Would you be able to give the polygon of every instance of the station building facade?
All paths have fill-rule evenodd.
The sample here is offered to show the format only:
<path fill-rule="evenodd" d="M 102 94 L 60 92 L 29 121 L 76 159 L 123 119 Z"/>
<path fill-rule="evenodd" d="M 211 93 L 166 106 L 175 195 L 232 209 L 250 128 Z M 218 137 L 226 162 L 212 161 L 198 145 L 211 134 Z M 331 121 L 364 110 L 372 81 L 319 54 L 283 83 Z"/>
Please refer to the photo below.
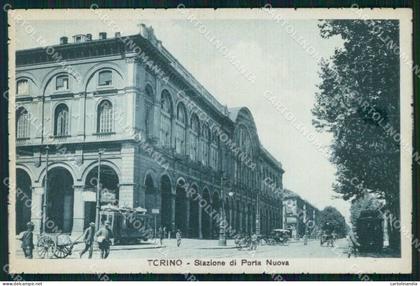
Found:
<path fill-rule="evenodd" d="M 46 203 L 47 217 L 64 233 L 81 233 L 90 221 L 95 221 L 95 192 L 97 185 L 99 155 L 100 159 L 100 184 L 103 191 L 101 204 L 109 203 L 128 208 L 141 207 L 157 213 L 157 225 L 181 230 L 184 237 L 216 238 L 219 226 L 200 202 L 205 201 L 218 212 L 223 207 L 229 226 L 237 232 L 249 233 L 256 231 L 266 233 L 282 225 L 282 197 L 264 183 L 268 179 L 277 188 L 282 188 L 283 167 L 260 143 L 251 111 L 247 107 L 228 108 L 217 101 L 163 46 L 155 36 L 152 28 L 141 24 L 139 34 L 124 37 L 118 33 L 109 39 L 104 32 L 95 40 L 90 34 L 74 36 L 71 44 L 67 37 L 61 37 L 59 45 L 16 51 L 16 190 L 16 232 L 21 231 L 29 220 L 35 224 L 35 231 L 39 232 L 42 225 L 43 200 L 47 189 Z M 185 186 L 196 190 L 193 197 Z"/>

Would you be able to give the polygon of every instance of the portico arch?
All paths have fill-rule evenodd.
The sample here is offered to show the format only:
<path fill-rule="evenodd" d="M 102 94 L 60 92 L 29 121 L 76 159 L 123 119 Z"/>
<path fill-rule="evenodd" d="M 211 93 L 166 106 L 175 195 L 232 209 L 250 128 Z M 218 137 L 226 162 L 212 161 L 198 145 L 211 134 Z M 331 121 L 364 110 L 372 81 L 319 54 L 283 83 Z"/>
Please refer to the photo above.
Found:
<path fill-rule="evenodd" d="M 190 194 L 191 194 L 189 198 L 190 205 L 189 212 L 189 233 L 191 238 L 198 238 L 199 236 L 199 204 L 200 196 L 198 192 L 198 189 L 196 185 L 192 185 L 191 188 L 195 191 L 191 191 Z"/>
<path fill-rule="evenodd" d="M 159 198 L 152 176 L 148 174 L 145 179 L 144 186 L 145 184 L 145 209 L 146 207 L 148 213 L 152 213 L 152 209 L 160 208 L 160 203 L 158 200 L 158 196 Z"/>
<path fill-rule="evenodd" d="M 173 230 L 172 219 L 172 211 L 173 207 L 172 202 L 172 187 L 170 177 L 164 174 L 161 178 L 160 187 L 161 203 L 161 207 L 160 211 L 161 215 L 161 226 L 166 228 L 169 231 Z"/>
<path fill-rule="evenodd" d="M 73 215 L 74 193 L 73 187 L 74 179 L 71 173 L 66 169 L 62 167 L 54 167 L 48 170 L 48 181 L 46 181 L 45 175 L 43 181 L 44 189 L 47 184 L 47 194 L 46 199 L 47 203 L 46 214 L 46 221 L 41 222 L 45 225 L 45 232 L 56 232 L 71 233 L 73 225 Z M 43 199 L 45 200 L 45 194 Z"/>
<path fill-rule="evenodd" d="M 179 181 L 176 186 L 175 210 L 175 223 L 176 229 L 179 229 L 184 235 L 188 233 L 188 226 L 187 221 L 188 211 L 187 202 L 186 189 L 186 184 L 181 184 Z"/>
<path fill-rule="evenodd" d="M 28 173 L 24 169 L 17 168 L 16 171 L 16 206 L 15 204 L 16 234 L 26 230 L 26 225 L 31 219 L 32 194 L 32 184 L 31 179 Z"/>
<path fill-rule="evenodd" d="M 203 238 L 208 240 L 211 236 L 211 223 L 210 216 L 208 211 L 211 204 L 210 198 L 210 194 L 207 188 L 203 189 L 202 199 L 200 203 L 200 206 L 202 209 L 201 221 Z"/>
<path fill-rule="evenodd" d="M 212 210 L 220 216 L 221 214 L 221 204 L 219 196 L 220 195 L 216 192 L 213 193 L 212 202 Z M 218 219 L 212 219 L 212 225 L 213 223 L 212 232 L 212 238 L 217 238 L 218 236 L 220 227 Z M 217 218 L 216 214 L 212 216 L 215 218 Z"/>
<path fill-rule="evenodd" d="M 103 166 L 101 161 L 100 174 L 100 179 L 99 184 L 101 192 L 101 205 L 105 205 L 109 204 L 113 205 L 118 206 L 119 202 L 119 177 L 115 169 L 107 164 Z M 93 198 L 95 193 L 96 195 L 98 184 L 98 165 L 96 168 L 92 168 L 87 174 L 84 183 L 84 192 L 90 192 L 91 196 L 88 197 Z M 95 222 L 96 218 L 96 200 L 92 200 L 84 201 L 84 222 L 85 228 L 91 222 Z"/>

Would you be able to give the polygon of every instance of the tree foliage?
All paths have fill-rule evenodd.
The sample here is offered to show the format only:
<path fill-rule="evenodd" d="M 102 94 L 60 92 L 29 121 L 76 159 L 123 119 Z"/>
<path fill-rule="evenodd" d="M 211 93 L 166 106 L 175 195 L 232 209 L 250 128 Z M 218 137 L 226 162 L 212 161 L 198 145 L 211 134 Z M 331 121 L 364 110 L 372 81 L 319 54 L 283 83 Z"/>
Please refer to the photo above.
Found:
<path fill-rule="evenodd" d="M 399 35 L 399 26 L 398 21 L 388 20 L 322 20 L 319 25 L 321 36 L 326 39 L 333 37 L 341 37 L 344 46 L 336 49 L 333 55 L 328 59 L 323 59 L 320 64 L 320 80 L 319 89 L 315 97 L 315 105 L 312 111 L 315 118 L 313 122 L 314 126 L 321 131 L 329 132 L 333 134 L 332 150 L 330 159 L 337 169 L 334 190 L 345 200 L 355 201 L 369 193 L 374 194 L 376 198 L 385 200 L 386 206 L 395 217 L 399 219 L 400 136 L 399 138 L 400 124 L 399 116 L 400 110 L 399 92 L 400 88 Z M 399 243 L 399 230 L 393 232 L 393 242 L 397 247 Z"/>
<path fill-rule="evenodd" d="M 335 208 L 330 206 L 326 206 L 320 213 L 319 222 L 321 229 L 325 229 L 327 223 L 331 226 L 332 230 L 336 232 L 339 237 L 342 237 L 346 235 L 347 231 L 347 227 L 344 216 Z"/>
<path fill-rule="evenodd" d="M 334 188 L 345 200 L 356 199 L 364 194 L 365 190 L 377 194 L 379 198 L 385 198 L 389 205 L 398 204 L 399 188 L 399 92 L 399 55 L 395 51 L 399 44 L 398 21 L 330 20 L 319 23 L 320 32 L 323 38 L 339 36 L 343 39 L 343 47 L 337 48 L 331 58 L 324 60 L 320 63 L 320 83 L 315 105 L 312 111 L 315 117 L 314 124 L 317 129 L 333 133 L 333 137 L 331 161 L 337 166 L 336 181 Z"/>

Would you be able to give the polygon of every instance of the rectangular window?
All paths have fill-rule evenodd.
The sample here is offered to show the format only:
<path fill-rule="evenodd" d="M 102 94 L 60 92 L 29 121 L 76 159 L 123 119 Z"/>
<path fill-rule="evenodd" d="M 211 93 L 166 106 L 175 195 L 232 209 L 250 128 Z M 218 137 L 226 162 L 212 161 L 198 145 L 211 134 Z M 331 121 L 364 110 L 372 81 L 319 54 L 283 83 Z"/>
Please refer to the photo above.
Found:
<path fill-rule="evenodd" d="M 112 85 L 112 72 L 110 71 L 103 71 L 99 73 L 99 83 L 98 81 L 99 86 L 108 86 Z"/>
<path fill-rule="evenodd" d="M 69 85 L 68 84 L 68 76 L 58 76 L 56 79 L 56 90 L 68 90 Z"/>
<path fill-rule="evenodd" d="M 28 80 L 21 80 L 17 82 L 17 95 L 29 95 L 29 84 Z"/>

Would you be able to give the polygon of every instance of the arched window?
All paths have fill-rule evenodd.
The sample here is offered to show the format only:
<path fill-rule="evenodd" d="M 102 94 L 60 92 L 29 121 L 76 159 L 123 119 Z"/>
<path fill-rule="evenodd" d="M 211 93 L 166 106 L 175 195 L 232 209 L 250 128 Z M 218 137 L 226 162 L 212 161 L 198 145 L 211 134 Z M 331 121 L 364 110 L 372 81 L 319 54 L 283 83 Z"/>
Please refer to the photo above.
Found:
<path fill-rule="evenodd" d="M 17 110 L 16 115 L 16 135 L 17 139 L 20 139 L 29 138 L 30 127 L 29 120 L 29 115 L 26 109 L 22 107 Z"/>
<path fill-rule="evenodd" d="M 202 131 L 202 162 L 205 166 L 209 164 L 209 157 L 210 131 L 209 126 L 208 128 L 207 124 L 203 124 Z"/>
<path fill-rule="evenodd" d="M 176 139 L 175 137 L 176 143 L 175 141 L 176 152 L 180 154 L 185 154 L 186 130 L 187 125 L 186 116 L 186 111 L 185 106 L 181 103 L 179 103 L 177 107 L 177 126 Z"/>
<path fill-rule="evenodd" d="M 150 85 L 146 85 L 145 92 L 146 96 L 145 107 L 146 112 L 145 115 L 145 129 L 146 137 L 150 139 L 153 135 L 153 104 L 155 99 L 154 98 L 154 93 L 152 88 Z"/>
<path fill-rule="evenodd" d="M 219 137 L 218 132 L 214 130 L 212 135 L 211 140 L 210 155 L 211 167 L 216 170 L 218 169 L 219 151 Z"/>
<path fill-rule="evenodd" d="M 249 131 L 245 126 L 241 125 L 236 133 L 236 142 L 240 149 L 240 155 L 236 159 L 236 173 L 237 181 L 245 184 L 250 187 L 250 182 L 253 180 L 249 177 L 252 175 L 248 166 L 245 162 L 253 159 L 252 144 L 251 137 Z"/>
<path fill-rule="evenodd" d="M 54 135 L 57 136 L 68 136 L 69 134 L 69 113 L 68 108 L 66 104 L 60 104 L 56 107 L 55 111 L 54 122 Z"/>
<path fill-rule="evenodd" d="M 190 156 L 191 160 L 198 160 L 199 158 L 199 141 L 200 129 L 199 120 L 196 114 L 191 115 L 191 139 L 190 146 L 191 144 L 190 152 Z"/>
<path fill-rule="evenodd" d="M 171 97 L 168 91 L 164 90 L 161 95 L 161 119 L 160 138 L 162 146 L 170 148 L 171 146 L 171 135 L 172 108 L 172 104 Z"/>
<path fill-rule="evenodd" d="M 17 95 L 29 95 L 29 84 L 28 80 L 24 79 L 17 81 L 16 91 Z"/>
<path fill-rule="evenodd" d="M 112 132 L 113 118 L 113 111 L 112 104 L 109 100 L 104 100 L 99 104 L 98 108 L 97 117 L 97 132 L 100 133 L 108 133 Z"/>

